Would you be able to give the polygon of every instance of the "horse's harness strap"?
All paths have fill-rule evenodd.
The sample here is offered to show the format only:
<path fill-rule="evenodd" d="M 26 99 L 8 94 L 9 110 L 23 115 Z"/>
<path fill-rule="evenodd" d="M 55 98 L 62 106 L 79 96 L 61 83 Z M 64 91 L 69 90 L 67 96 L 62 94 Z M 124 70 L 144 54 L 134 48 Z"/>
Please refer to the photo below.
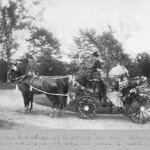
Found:
<path fill-rule="evenodd" d="M 49 93 L 41 90 L 32 86 L 32 84 L 34 80 L 35 77 L 33 77 L 30 82 L 30 91 L 32 91 L 32 89 L 36 90 L 45 94 L 51 95 L 62 96 L 69 96 L 69 94 L 61 94 Z M 59 79 L 68 78 L 70 76 L 64 76 L 63 77 L 55 78 L 52 79 Z"/>
<path fill-rule="evenodd" d="M 24 79 L 25 76 L 28 74 L 22 75 L 22 76 L 15 78 L 15 80 L 19 80 L 17 84 L 20 82 L 22 82 L 22 80 Z M 20 79 L 20 80 L 19 80 Z"/>
<path fill-rule="evenodd" d="M 52 79 L 62 79 L 70 77 L 69 76 L 68 74 L 67 76 L 55 77 Z"/>
<path fill-rule="evenodd" d="M 22 75 L 22 76 L 15 78 L 15 80 L 19 80 L 19 81 L 22 80 L 25 75 Z M 21 79 L 19 80 L 19 79 Z"/>
<path fill-rule="evenodd" d="M 61 94 L 49 93 L 41 90 L 32 86 L 29 86 L 33 89 L 36 90 L 45 94 L 51 95 L 62 96 L 69 96 L 69 94 Z"/>
<path fill-rule="evenodd" d="M 39 89 L 32 86 L 32 83 L 33 83 L 35 77 L 32 78 L 29 86 L 30 86 L 30 91 L 32 91 L 32 89 L 34 89 L 42 93 L 44 93 L 44 94 L 48 94 L 48 95 L 56 95 L 56 96 L 69 96 L 69 94 L 55 94 L 55 93 L 48 93 L 48 92 L 43 91 Z M 21 79 L 19 80 L 19 82 L 23 82 L 23 83 L 26 83 L 21 80 L 27 75 L 24 75 L 18 78 L 21 78 Z M 66 78 L 67 76 L 64 77 Z M 21 77 L 22 77 L 22 78 Z"/>
<path fill-rule="evenodd" d="M 33 82 L 35 77 L 32 77 L 30 83 L 30 90 L 31 92 L 33 87 L 32 84 Z"/>
<path fill-rule="evenodd" d="M 99 81 L 99 79 L 89 79 L 89 81 Z"/>

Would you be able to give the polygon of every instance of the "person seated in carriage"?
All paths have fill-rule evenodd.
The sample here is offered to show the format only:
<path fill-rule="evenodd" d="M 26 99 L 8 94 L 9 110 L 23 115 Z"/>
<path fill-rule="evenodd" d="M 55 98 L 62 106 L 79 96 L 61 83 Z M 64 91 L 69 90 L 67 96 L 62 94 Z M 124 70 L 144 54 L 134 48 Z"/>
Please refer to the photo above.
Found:
<path fill-rule="evenodd" d="M 141 76 L 134 77 L 132 81 L 132 85 L 133 84 L 137 86 L 140 86 L 142 88 L 143 87 L 147 87 L 148 83 L 147 81 L 147 77 L 141 75 Z"/>
<path fill-rule="evenodd" d="M 129 84 L 128 75 L 129 77 L 128 71 L 125 67 L 119 64 L 118 65 L 110 70 L 109 75 L 112 80 L 112 90 L 115 91 L 120 91 L 128 86 Z"/>
<path fill-rule="evenodd" d="M 122 74 L 118 80 L 118 84 L 119 86 L 118 91 L 120 91 L 124 97 L 127 93 L 129 88 L 130 83 L 129 85 L 129 82 L 127 73 L 123 73 L 125 74 Z"/>

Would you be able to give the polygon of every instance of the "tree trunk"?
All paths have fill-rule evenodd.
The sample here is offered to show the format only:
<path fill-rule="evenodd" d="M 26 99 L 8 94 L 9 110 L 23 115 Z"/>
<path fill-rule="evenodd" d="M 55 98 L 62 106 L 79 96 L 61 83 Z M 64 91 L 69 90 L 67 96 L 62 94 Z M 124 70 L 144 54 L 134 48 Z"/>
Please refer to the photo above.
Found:
<path fill-rule="evenodd" d="M 6 39 L 5 44 L 6 50 L 7 64 L 7 82 L 10 82 L 9 75 L 8 75 L 10 68 L 10 59 L 11 55 L 10 54 L 10 48 L 8 43 L 8 39 Z"/>

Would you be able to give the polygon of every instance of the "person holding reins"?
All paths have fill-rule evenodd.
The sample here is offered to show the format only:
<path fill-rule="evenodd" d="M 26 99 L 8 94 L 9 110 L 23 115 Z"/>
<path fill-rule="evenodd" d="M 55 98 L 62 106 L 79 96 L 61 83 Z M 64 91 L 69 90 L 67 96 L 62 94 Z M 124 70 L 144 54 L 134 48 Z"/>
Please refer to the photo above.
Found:
<path fill-rule="evenodd" d="M 106 94 L 106 86 L 102 80 L 101 77 L 101 73 L 102 63 L 104 63 L 104 62 L 100 56 L 98 52 L 93 52 L 92 56 L 94 60 L 94 62 L 91 68 L 90 76 L 89 74 L 91 80 L 93 81 L 91 82 L 96 82 L 94 81 L 98 82 L 99 90 L 99 95 L 100 99 L 103 98 L 103 102 L 104 106 L 103 104 L 104 107 L 106 103 L 106 98 L 105 100 Z"/>

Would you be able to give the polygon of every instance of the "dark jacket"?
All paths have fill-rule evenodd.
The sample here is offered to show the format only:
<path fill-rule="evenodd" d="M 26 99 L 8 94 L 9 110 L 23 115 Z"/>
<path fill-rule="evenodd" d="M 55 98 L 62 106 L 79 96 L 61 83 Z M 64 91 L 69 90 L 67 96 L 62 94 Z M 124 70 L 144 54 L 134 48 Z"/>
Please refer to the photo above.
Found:
<path fill-rule="evenodd" d="M 97 67 L 99 69 L 101 69 L 102 66 L 100 60 L 98 59 L 96 59 L 92 67 L 91 68 L 91 73 L 95 73 L 97 71 Z"/>

